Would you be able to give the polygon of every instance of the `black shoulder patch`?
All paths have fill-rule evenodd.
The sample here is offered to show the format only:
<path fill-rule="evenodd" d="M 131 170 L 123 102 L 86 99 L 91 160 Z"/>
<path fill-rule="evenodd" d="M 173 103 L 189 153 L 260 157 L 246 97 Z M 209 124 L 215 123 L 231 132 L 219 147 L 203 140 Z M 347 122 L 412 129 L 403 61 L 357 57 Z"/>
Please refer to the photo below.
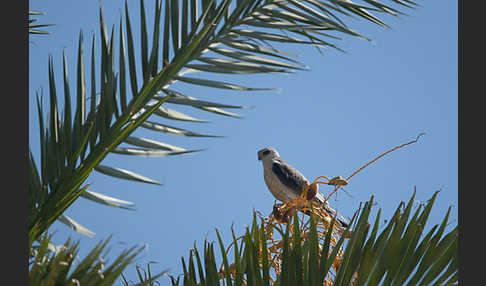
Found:
<path fill-rule="evenodd" d="M 283 184 L 288 187 L 295 191 L 296 194 L 300 194 L 302 190 L 303 185 L 306 180 L 304 176 L 297 170 L 283 161 L 277 161 L 272 164 L 272 170 Z"/>

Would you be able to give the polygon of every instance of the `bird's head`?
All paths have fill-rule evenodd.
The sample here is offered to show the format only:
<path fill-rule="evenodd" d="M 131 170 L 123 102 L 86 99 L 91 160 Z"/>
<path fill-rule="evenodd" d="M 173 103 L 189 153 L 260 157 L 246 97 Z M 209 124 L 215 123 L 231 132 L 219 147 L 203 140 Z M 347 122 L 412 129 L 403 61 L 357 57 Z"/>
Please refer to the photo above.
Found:
<path fill-rule="evenodd" d="M 267 147 L 258 151 L 258 160 L 271 159 L 279 157 L 279 155 L 277 151 L 271 147 Z"/>

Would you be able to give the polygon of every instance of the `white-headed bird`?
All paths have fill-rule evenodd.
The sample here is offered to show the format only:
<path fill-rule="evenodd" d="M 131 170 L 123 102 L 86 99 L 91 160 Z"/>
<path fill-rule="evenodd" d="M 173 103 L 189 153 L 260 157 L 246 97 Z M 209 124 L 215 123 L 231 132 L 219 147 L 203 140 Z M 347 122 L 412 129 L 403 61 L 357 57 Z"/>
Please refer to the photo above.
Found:
<path fill-rule="evenodd" d="M 263 165 L 264 177 L 265 182 L 272 195 L 278 200 L 284 203 L 289 201 L 294 200 L 300 196 L 305 183 L 310 184 L 303 174 L 283 160 L 275 149 L 271 147 L 267 147 L 258 151 L 258 160 L 261 160 Z M 344 227 L 348 226 L 349 222 L 332 208 L 325 199 L 325 197 L 315 189 L 317 193 L 311 200 L 322 207 L 332 216 L 336 216 L 336 218 L 341 224 Z"/>

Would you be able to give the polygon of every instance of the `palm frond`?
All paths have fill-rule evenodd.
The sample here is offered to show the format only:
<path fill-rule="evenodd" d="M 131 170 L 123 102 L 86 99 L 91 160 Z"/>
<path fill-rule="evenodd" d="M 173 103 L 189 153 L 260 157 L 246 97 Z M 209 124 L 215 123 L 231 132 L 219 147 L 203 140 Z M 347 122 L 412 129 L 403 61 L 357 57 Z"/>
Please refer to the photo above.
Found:
<path fill-rule="evenodd" d="M 434 225 L 426 235 L 422 236 L 430 212 L 438 192 L 434 194 L 427 204 L 416 209 L 411 218 L 415 192 L 406 207 L 401 203 L 396 210 L 392 219 L 379 231 L 380 213 L 379 209 L 373 226 L 368 223 L 373 203 L 373 197 L 358 210 L 346 229 L 336 228 L 334 220 L 324 219 L 315 213 L 301 220 L 297 214 L 293 214 L 293 219 L 285 225 L 271 217 L 262 217 L 254 212 L 252 226 L 246 228 L 245 233 L 237 239 L 233 231 L 233 240 L 228 246 L 224 245 L 218 230 L 216 230 L 221 257 L 217 262 L 214 250 L 214 242 L 205 241 L 203 255 L 204 261 L 200 259 L 196 245 L 190 252 L 188 265 L 182 257 L 183 274 L 182 285 L 319 285 L 457 285 L 457 277 L 458 231 L 457 226 L 450 231 L 446 231 L 450 210 L 449 208 L 440 225 Z M 172 285 L 179 285 L 180 279 L 170 276 Z M 234 252 L 232 258 L 230 254 L 232 248 Z M 354 221 L 354 228 L 349 228 Z M 348 230 L 352 234 L 347 237 Z"/>
<path fill-rule="evenodd" d="M 271 43 L 311 45 L 322 48 L 338 48 L 331 41 L 339 39 L 336 35 L 343 34 L 366 38 L 349 27 L 339 17 L 358 17 L 386 27 L 372 12 L 396 15 L 396 11 L 373 0 L 370 7 L 349 1 L 325 0 L 309 0 L 305 1 L 283 0 L 264 1 L 260 0 L 236 1 L 229 0 L 179 1 L 154 1 L 152 36 L 149 40 L 149 23 L 144 2 L 140 0 L 140 58 L 135 55 L 135 36 L 131 26 L 130 12 L 125 2 L 124 22 L 121 18 L 118 27 L 119 37 L 115 36 L 115 25 L 109 30 L 100 6 L 100 50 L 96 51 L 95 36 L 92 40 L 89 73 L 85 68 L 84 37 L 81 31 L 79 37 L 76 76 L 76 92 L 71 101 L 67 60 L 63 58 L 64 108 L 58 106 L 58 90 L 55 79 L 53 58 L 49 57 L 49 111 L 43 110 L 42 99 L 38 97 L 39 122 L 41 127 L 40 158 L 40 171 L 31 155 L 31 192 L 45 193 L 31 196 L 36 199 L 30 202 L 29 235 L 31 242 L 40 236 L 87 188 L 85 181 L 94 169 L 110 176 L 119 178 L 122 173 L 141 182 L 161 184 L 154 180 L 113 168 L 109 171 L 99 165 L 108 154 L 113 153 L 135 156 L 159 157 L 190 153 L 182 150 L 165 153 L 155 148 L 138 149 L 120 146 L 125 143 L 148 144 L 133 139 L 132 133 L 140 127 L 160 132 L 191 137 L 222 137 L 186 130 L 166 123 L 165 121 L 201 123 L 205 121 L 175 109 L 177 105 L 186 105 L 208 112 L 230 117 L 242 117 L 225 109 L 246 108 L 238 105 L 201 100 L 174 90 L 173 83 L 242 91 L 268 91 L 276 88 L 254 86 L 250 87 L 213 78 L 216 74 L 288 73 L 308 69 L 305 65 L 294 59 L 294 55 L 271 47 Z M 393 1 L 400 6 L 414 6 L 410 1 Z M 202 76 L 186 76 L 196 72 Z M 159 147 L 168 143 L 160 142 Z"/>
<path fill-rule="evenodd" d="M 130 171 L 119 168 L 116 168 L 103 165 L 99 165 L 95 167 L 94 166 L 94 170 L 103 174 L 110 176 L 128 180 L 143 182 L 153 184 L 160 185 L 162 184 L 154 180 L 135 173 Z"/>
<path fill-rule="evenodd" d="M 146 270 L 141 267 L 137 265 L 136 268 L 137 274 L 139 279 L 139 283 L 130 283 L 122 276 L 124 281 L 123 284 L 125 286 L 152 286 L 156 285 L 156 281 L 158 286 L 159 285 L 157 279 L 167 274 L 167 271 L 164 271 L 156 275 L 152 275 L 150 267 L 151 262 L 147 263 L 147 270 Z"/>
<path fill-rule="evenodd" d="M 44 12 L 32 11 L 29 10 L 28 13 L 29 18 L 28 21 L 28 30 L 29 34 L 50 34 L 50 32 L 40 29 L 45 27 L 54 26 L 54 24 L 41 24 L 35 23 L 39 20 L 35 18 L 31 18 L 31 16 L 35 16 L 44 15 L 46 14 Z"/>
<path fill-rule="evenodd" d="M 77 232 L 81 234 L 85 235 L 89 237 L 93 237 L 94 236 L 94 232 L 93 232 L 72 219 L 68 216 L 63 214 L 58 219 L 58 221 L 66 225 Z"/>
<path fill-rule="evenodd" d="M 107 253 L 105 249 L 111 237 L 99 242 L 82 260 L 79 260 L 79 242 L 73 242 L 68 238 L 65 244 L 53 250 L 50 243 L 53 234 L 46 234 L 39 239 L 39 243 L 30 247 L 33 251 L 31 257 L 29 257 L 29 285 L 113 285 L 120 276 L 123 270 L 140 254 L 144 247 L 132 247 L 123 251 L 110 265 L 105 261 Z M 162 275 L 157 273 L 156 278 Z"/>
<path fill-rule="evenodd" d="M 100 204 L 103 204 L 108 206 L 120 208 L 130 210 L 135 210 L 134 205 L 136 204 L 132 202 L 119 199 L 89 190 L 85 190 L 80 196 L 84 198 Z"/>

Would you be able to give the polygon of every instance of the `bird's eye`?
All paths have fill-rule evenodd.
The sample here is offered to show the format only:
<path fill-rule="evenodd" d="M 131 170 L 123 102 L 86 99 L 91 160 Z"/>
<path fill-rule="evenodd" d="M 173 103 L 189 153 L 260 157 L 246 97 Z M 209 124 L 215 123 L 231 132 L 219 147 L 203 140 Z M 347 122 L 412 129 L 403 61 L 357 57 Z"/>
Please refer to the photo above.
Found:
<path fill-rule="evenodd" d="M 269 150 L 265 150 L 263 153 L 263 155 L 266 155 L 270 153 L 270 151 Z"/>

